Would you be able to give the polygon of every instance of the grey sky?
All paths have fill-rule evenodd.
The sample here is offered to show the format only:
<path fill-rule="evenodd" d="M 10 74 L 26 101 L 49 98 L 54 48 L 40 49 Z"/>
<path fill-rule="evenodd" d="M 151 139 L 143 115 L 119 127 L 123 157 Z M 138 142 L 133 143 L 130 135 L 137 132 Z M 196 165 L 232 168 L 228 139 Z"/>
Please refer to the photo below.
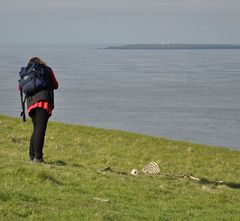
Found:
<path fill-rule="evenodd" d="M 240 44 L 240 0 L 0 0 L 0 43 L 12 42 L 49 43 L 114 43 L 118 44 L 125 43 L 159 43 L 168 40 L 173 43 L 235 43 Z"/>

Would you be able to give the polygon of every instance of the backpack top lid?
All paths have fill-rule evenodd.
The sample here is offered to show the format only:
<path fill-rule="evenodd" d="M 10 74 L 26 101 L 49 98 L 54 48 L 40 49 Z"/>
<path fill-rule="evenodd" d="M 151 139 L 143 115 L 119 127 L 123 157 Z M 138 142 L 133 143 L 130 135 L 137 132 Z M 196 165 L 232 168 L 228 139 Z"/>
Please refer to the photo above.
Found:
<path fill-rule="evenodd" d="M 34 61 L 30 62 L 26 67 L 26 72 L 30 72 L 35 71 L 38 69 L 38 70 L 42 68 L 42 66 L 36 62 Z"/>
<path fill-rule="evenodd" d="M 20 73 L 19 71 L 20 78 L 23 78 L 27 75 L 29 75 L 36 70 L 39 65 L 35 62 L 32 62 L 30 63 L 26 66 L 21 68 Z"/>

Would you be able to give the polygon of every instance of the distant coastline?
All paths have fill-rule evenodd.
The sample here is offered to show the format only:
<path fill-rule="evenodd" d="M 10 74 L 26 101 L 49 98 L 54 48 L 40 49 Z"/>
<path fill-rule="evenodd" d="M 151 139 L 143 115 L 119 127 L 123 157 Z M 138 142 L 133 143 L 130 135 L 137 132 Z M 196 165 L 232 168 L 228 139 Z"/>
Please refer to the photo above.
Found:
<path fill-rule="evenodd" d="M 111 46 L 104 49 L 240 49 L 240 45 L 234 44 L 128 44 L 124 45 L 116 46 Z"/>

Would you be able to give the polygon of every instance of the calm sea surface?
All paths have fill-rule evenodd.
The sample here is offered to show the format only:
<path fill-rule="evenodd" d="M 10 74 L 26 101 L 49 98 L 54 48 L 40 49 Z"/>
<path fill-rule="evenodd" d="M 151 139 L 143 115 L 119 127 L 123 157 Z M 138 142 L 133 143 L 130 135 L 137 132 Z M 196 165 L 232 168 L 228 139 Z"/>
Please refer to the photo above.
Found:
<path fill-rule="evenodd" d="M 51 120 L 107 128 L 118 129 L 154 135 L 206 144 L 231 147 L 240 150 L 240 50 L 111 50 L 99 49 L 94 46 L 72 45 L 26 45 L 17 44 L 13 45 L 0 45 L 0 113 L 12 116 L 19 116 L 20 110 L 20 102 L 17 87 L 18 74 L 20 67 L 25 65 L 30 57 L 39 56 L 46 60 L 54 70 L 61 87 L 55 92 L 55 109 Z"/>

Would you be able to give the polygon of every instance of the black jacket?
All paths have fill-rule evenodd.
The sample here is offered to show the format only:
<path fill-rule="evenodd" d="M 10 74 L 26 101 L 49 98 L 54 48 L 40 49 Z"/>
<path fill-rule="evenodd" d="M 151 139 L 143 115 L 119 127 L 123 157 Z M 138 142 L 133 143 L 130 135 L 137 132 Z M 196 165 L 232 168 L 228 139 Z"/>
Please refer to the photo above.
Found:
<path fill-rule="evenodd" d="M 52 89 L 47 89 L 49 90 L 44 90 L 40 91 L 35 94 L 31 96 L 28 96 L 26 100 L 27 100 L 27 106 L 28 108 L 32 105 L 39 101 L 47 101 L 52 108 L 53 110 L 54 106 L 54 93 Z"/>

